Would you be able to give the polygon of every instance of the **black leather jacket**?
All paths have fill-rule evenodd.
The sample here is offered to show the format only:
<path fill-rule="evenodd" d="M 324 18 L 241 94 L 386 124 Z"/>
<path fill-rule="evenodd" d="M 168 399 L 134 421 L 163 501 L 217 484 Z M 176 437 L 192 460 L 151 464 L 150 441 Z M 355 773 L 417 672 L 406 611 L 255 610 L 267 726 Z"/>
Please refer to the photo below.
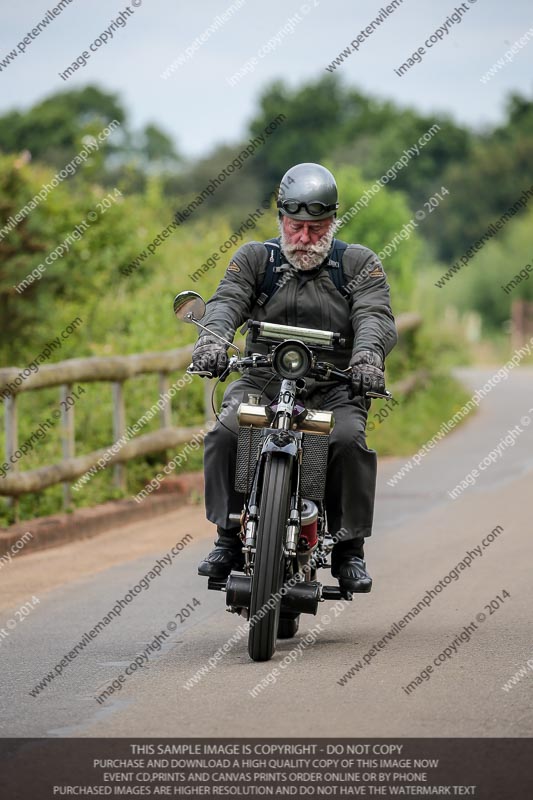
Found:
<path fill-rule="evenodd" d="M 265 274 L 268 252 L 262 242 L 250 242 L 241 246 L 232 258 L 214 295 L 208 302 L 203 324 L 231 341 L 239 327 L 249 319 L 335 331 L 347 339 L 347 347 L 341 351 L 325 353 L 315 349 L 319 358 L 333 363 L 341 369 L 349 365 L 352 355 L 361 350 L 370 350 L 377 353 L 383 360 L 397 342 L 397 332 L 390 304 L 389 286 L 382 266 L 376 254 L 362 245 L 350 244 L 342 257 L 346 284 L 342 294 L 336 288 L 327 271 L 320 266 L 308 271 L 291 269 L 289 275 L 271 297 L 265 307 L 256 305 Z M 265 349 L 255 342 L 253 351 L 262 353 Z M 247 353 L 252 351 L 251 343 L 247 341 Z"/>

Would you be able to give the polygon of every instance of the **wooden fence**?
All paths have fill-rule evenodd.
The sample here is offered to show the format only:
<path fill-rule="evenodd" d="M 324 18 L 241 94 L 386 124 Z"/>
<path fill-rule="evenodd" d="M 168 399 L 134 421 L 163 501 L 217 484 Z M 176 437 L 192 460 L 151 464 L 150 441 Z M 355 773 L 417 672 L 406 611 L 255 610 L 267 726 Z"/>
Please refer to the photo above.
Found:
<path fill-rule="evenodd" d="M 155 403 L 170 390 L 170 373 L 185 370 L 191 359 L 192 345 L 166 352 L 138 354 L 126 356 L 72 359 L 41 367 L 15 388 L 13 383 L 21 373 L 21 369 L 13 367 L 0 369 L 0 397 L 8 389 L 9 395 L 4 399 L 5 419 L 5 461 L 11 467 L 0 481 L 0 496 L 9 497 L 12 502 L 25 493 L 41 491 L 53 485 L 63 483 L 63 504 L 66 509 L 71 503 L 71 484 L 106 456 L 106 465 L 113 465 L 115 485 L 122 489 L 127 488 L 124 464 L 133 458 L 170 449 L 186 443 L 203 430 L 199 427 L 176 427 L 172 425 L 170 399 L 164 402 L 159 412 L 159 431 L 136 436 L 117 447 L 116 443 L 129 434 L 123 392 L 125 381 L 140 375 L 155 374 L 159 375 L 159 396 Z M 62 462 L 23 472 L 18 471 L 18 458 L 14 464 L 11 460 L 19 450 L 18 437 L 17 396 L 21 393 L 49 387 L 59 387 L 59 401 L 63 401 L 61 419 Z M 113 394 L 113 445 L 79 457 L 75 455 L 75 406 L 65 407 L 65 399 L 71 395 L 73 385 L 86 382 L 111 382 Z M 405 335 L 404 342 L 408 347 L 422 321 L 420 314 L 408 313 L 397 318 L 398 333 Z M 414 390 L 423 376 L 418 373 L 407 377 L 393 389 L 404 396 Z M 212 381 L 204 381 L 204 416 L 207 422 L 213 419 L 210 400 Z M 113 446 L 116 452 L 109 452 Z"/>

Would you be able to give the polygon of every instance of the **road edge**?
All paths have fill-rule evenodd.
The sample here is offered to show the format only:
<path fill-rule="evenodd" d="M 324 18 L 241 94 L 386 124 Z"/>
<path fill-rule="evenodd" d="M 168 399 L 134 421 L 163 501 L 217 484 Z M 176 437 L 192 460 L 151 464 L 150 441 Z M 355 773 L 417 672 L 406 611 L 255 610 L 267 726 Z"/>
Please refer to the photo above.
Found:
<path fill-rule="evenodd" d="M 203 474 L 199 472 L 192 472 L 164 481 L 159 490 L 139 503 L 132 498 L 111 501 L 92 507 L 77 509 L 71 513 L 63 513 L 17 523 L 6 529 L 0 529 L 0 558 L 6 555 L 25 534 L 30 533 L 32 538 L 24 537 L 23 546 L 17 548 L 17 556 L 96 536 L 114 527 L 121 526 L 144 519 L 164 514 L 190 502 L 194 496 L 203 495 Z"/>

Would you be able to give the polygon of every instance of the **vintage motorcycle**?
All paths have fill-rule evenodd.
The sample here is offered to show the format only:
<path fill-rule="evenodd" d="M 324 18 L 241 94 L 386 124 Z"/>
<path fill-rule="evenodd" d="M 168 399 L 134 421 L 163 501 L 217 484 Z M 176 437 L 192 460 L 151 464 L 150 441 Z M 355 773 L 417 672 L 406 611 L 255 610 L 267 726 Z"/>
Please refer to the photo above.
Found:
<path fill-rule="evenodd" d="M 327 558 L 334 541 L 328 532 L 324 505 L 329 435 L 334 425 L 333 412 L 306 408 L 302 400 L 306 386 L 305 376 L 321 381 L 351 382 L 350 371 L 342 371 L 328 363 L 318 361 L 312 349 L 318 347 L 323 351 L 345 346 L 339 333 L 249 320 L 245 327 L 251 332 L 252 342 L 267 344 L 268 354 L 254 353 L 243 358 L 238 347 L 203 326 L 200 321 L 205 313 L 205 302 L 195 291 L 184 291 L 174 298 L 174 313 L 178 319 L 190 323 L 220 339 L 237 353 L 230 358 L 223 380 L 232 372 L 255 368 L 266 368 L 282 381 L 278 394 L 268 405 L 260 405 L 260 396 L 252 396 L 238 407 L 238 441 L 235 489 L 244 495 L 242 512 L 231 517 L 240 526 L 245 560 L 244 574 L 232 574 L 225 580 L 208 579 L 208 588 L 225 592 L 227 609 L 250 620 L 248 650 L 252 661 L 270 660 L 275 652 L 276 638 L 292 638 L 297 631 L 300 613 L 316 614 L 320 602 L 329 599 L 352 599 L 351 592 L 341 593 L 339 586 L 325 586 L 317 581 L 317 569 L 328 567 Z M 211 373 L 194 371 L 191 363 L 187 372 L 212 378 Z M 389 398 L 393 395 L 367 392 L 367 397 Z"/>

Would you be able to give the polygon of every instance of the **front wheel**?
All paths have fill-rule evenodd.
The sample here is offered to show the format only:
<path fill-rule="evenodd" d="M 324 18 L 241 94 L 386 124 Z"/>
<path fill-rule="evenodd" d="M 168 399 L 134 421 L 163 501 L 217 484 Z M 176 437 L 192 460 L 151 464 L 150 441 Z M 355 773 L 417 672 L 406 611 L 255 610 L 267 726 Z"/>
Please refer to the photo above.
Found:
<path fill-rule="evenodd" d="M 264 474 L 260 506 L 249 617 L 251 624 L 248 641 L 248 652 L 253 661 L 266 661 L 271 659 L 274 653 L 280 615 L 281 597 L 279 593 L 283 579 L 283 563 L 284 535 L 288 517 L 292 460 L 285 455 L 274 453 L 267 455 Z"/>

